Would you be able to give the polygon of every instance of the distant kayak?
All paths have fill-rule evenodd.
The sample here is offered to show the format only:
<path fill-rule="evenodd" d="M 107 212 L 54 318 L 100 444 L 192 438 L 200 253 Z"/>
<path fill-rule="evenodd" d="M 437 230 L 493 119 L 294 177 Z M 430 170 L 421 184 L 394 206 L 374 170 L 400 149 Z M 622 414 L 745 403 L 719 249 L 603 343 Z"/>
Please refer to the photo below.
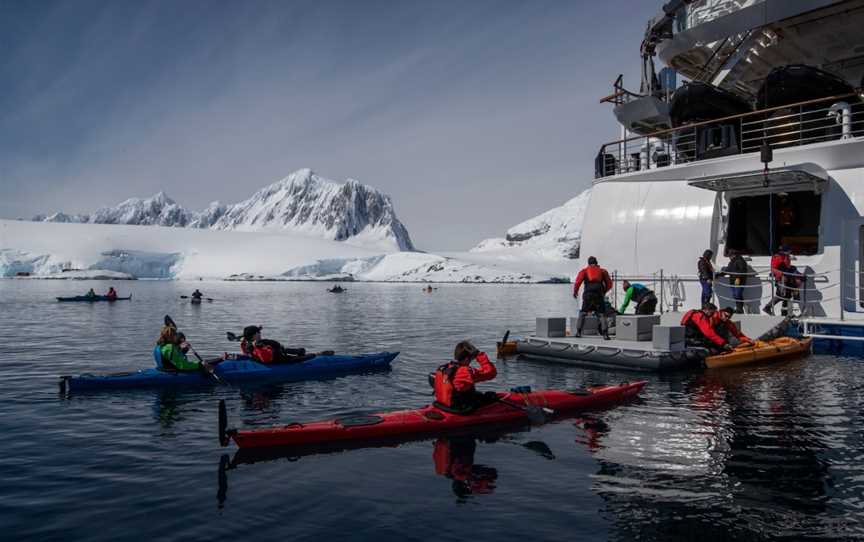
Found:
<path fill-rule="evenodd" d="M 199 298 L 191 298 L 190 301 L 191 304 L 201 304 L 202 302 L 203 301 Z"/>
<path fill-rule="evenodd" d="M 382 352 L 362 355 L 320 355 L 302 363 L 288 364 L 262 364 L 247 358 L 235 360 L 226 360 L 214 366 L 214 372 L 224 383 L 233 384 L 256 382 L 286 382 L 318 379 L 348 373 L 387 368 L 398 353 Z M 60 382 L 61 390 L 67 391 L 129 389 L 163 387 L 189 387 L 213 385 L 215 379 L 202 372 L 171 372 L 150 368 L 131 372 L 101 375 L 85 374 L 78 376 L 62 376 Z"/>
<path fill-rule="evenodd" d="M 331 289 L 326 290 L 331 293 L 343 293 L 347 291 L 347 289 L 341 288 L 335 288 Z"/>
<path fill-rule="evenodd" d="M 240 449 L 279 446 L 299 446 L 404 437 L 415 435 L 434 435 L 469 428 L 499 424 L 527 422 L 530 414 L 527 409 L 540 407 L 562 413 L 608 406 L 637 396 L 645 385 L 645 381 L 617 385 L 593 387 L 581 390 L 569 391 L 549 390 L 523 393 L 499 392 L 499 402 L 484 406 L 469 414 L 459 414 L 431 405 L 419 409 L 390 412 L 368 415 L 348 416 L 332 420 L 306 423 L 294 423 L 276 427 L 244 430 L 228 429 L 224 404 L 220 402 L 220 442 L 226 446 L 229 439 L 234 441 Z"/>
<path fill-rule="evenodd" d="M 107 296 L 84 296 L 62 297 L 56 297 L 57 301 L 62 302 L 96 302 L 107 301 L 109 302 L 125 300 L 131 300 L 132 296 L 131 293 L 129 296 L 125 297 L 108 298 Z"/>

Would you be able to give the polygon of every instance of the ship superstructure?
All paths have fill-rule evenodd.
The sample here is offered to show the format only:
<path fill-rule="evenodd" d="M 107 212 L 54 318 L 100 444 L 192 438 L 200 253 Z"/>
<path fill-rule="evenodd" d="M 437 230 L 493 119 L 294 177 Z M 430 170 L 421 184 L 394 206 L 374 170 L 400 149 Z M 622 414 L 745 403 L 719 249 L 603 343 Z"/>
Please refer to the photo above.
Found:
<path fill-rule="evenodd" d="M 641 47 L 642 75 L 639 91 L 627 91 L 620 76 L 611 95 L 602 100 L 611 103 L 622 128 L 622 139 L 601 145 L 596 159 L 594 187 L 583 227 L 582 257 L 593 255 L 618 276 L 653 282 L 664 310 L 690 308 L 700 304 L 695 262 L 706 248 L 714 251 L 718 271 L 727 263 L 732 252 L 744 253 L 753 272 L 746 284 L 747 310 L 756 314 L 776 292 L 768 276 L 771 255 L 784 245 L 792 248 L 795 267 L 807 277 L 792 303 L 795 314 L 809 319 L 807 326 L 864 318 L 864 100 L 861 89 L 864 84 L 864 0 L 672 0 L 650 21 Z M 721 305 L 733 304 L 729 287 L 720 279 L 715 292 Z M 667 65 L 656 72 L 655 62 Z"/>

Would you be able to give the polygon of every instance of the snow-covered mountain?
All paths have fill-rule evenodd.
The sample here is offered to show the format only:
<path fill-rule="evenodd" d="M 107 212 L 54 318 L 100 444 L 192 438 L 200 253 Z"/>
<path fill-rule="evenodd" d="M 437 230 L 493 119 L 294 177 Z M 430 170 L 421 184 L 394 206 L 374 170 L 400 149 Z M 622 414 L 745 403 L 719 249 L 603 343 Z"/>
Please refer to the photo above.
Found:
<path fill-rule="evenodd" d="M 542 258 L 552 260 L 573 259 L 578 258 L 581 241 L 582 224 L 590 197 L 590 189 L 587 189 L 561 206 L 550 210 L 510 228 L 504 238 L 492 238 L 481 241 L 471 252 L 530 252 Z"/>
<path fill-rule="evenodd" d="M 341 184 L 319 176 L 309 169 L 301 169 L 253 194 L 249 199 L 232 205 L 224 205 L 214 201 L 206 210 L 196 212 L 187 210 L 161 192 L 150 198 L 131 198 L 112 208 L 103 208 L 90 215 L 67 215 L 63 213 L 34 217 L 35 221 L 56 222 L 77 222 L 101 224 L 150 225 L 243 231 L 280 230 L 302 233 L 388 250 L 414 251 L 413 244 L 406 229 L 396 216 L 390 197 L 373 188 L 351 179 Z"/>

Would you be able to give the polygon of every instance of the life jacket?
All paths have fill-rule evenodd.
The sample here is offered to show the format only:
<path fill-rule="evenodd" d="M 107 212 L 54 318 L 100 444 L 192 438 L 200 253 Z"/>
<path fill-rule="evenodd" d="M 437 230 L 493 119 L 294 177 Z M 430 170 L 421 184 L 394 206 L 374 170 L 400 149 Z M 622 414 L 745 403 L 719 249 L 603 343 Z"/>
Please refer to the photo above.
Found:
<path fill-rule="evenodd" d="M 689 336 L 701 336 L 702 334 L 701 330 L 695 320 L 698 314 L 702 314 L 704 318 L 704 313 L 698 309 L 691 309 L 685 313 L 681 320 L 680 324 L 685 327 L 685 333 Z"/>
<path fill-rule="evenodd" d="M 452 407 L 454 395 L 457 393 L 453 384 L 453 377 L 460 366 L 455 362 L 451 362 L 441 366 L 436 370 L 434 378 L 434 392 L 436 402 L 446 407 Z"/>

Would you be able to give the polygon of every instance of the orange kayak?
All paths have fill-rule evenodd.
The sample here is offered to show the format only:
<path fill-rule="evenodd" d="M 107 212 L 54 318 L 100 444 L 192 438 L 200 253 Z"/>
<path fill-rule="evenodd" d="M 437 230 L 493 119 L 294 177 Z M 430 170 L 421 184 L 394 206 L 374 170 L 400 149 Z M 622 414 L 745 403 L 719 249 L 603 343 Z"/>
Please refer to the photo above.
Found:
<path fill-rule="evenodd" d="M 770 341 L 757 341 L 755 345 L 741 346 L 730 352 L 712 356 L 705 357 L 705 366 L 709 368 L 727 367 L 761 362 L 774 361 L 799 357 L 809 356 L 812 338 L 797 339 L 789 337 L 781 337 Z"/>
<path fill-rule="evenodd" d="M 497 352 L 497 357 L 501 358 L 504 357 L 513 356 L 517 355 L 517 341 L 507 341 L 505 342 L 496 342 Z"/>

